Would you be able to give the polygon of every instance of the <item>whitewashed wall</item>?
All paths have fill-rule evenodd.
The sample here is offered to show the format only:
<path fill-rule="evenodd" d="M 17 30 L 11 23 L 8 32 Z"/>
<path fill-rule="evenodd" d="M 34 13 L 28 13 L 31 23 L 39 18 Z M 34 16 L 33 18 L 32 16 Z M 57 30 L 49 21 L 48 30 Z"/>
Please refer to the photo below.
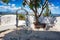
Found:
<path fill-rule="evenodd" d="M 6 30 L 9 29 L 15 29 L 16 28 L 15 23 L 16 25 L 16 15 L 3 15 L 3 17 L 2 15 L 0 19 L 1 19 L 0 31 Z"/>
<path fill-rule="evenodd" d="M 16 15 L 5 15 L 1 17 L 1 25 L 15 25 L 16 23 Z"/>
<path fill-rule="evenodd" d="M 56 17 L 55 27 L 56 25 L 56 27 L 60 27 L 60 17 Z"/>
<path fill-rule="evenodd" d="M 34 18 L 35 17 L 30 15 L 29 18 L 30 24 L 29 24 L 32 29 L 34 29 L 34 27 L 35 27 L 33 23 L 35 22 Z"/>

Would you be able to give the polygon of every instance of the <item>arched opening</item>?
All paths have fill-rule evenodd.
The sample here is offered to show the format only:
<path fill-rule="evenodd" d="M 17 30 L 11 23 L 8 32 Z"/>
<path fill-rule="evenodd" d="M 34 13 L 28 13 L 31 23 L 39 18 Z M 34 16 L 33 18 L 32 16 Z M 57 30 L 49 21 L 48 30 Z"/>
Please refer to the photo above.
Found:
<path fill-rule="evenodd" d="M 0 16 L 0 26 L 1 24 L 1 14 Z"/>
<path fill-rule="evenodd" d="M 25 20 L 24 16 L 29 13 L 28 12 L 28 11 L 22 8 L 21 9 L 17 9 L 16 12 L 16 27 L 18 27 L 18 23 L 19 21 L 17 20 L 21 19 L 22 21 L 23 17 Z M 22 16 L 22 19 L 21 18 Z"/>

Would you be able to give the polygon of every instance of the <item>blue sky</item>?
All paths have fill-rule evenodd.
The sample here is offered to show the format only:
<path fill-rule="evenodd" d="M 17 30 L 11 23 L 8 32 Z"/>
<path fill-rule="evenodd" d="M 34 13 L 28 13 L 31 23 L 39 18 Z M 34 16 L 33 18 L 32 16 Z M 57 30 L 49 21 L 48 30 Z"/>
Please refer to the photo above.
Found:
<path fill-rule="evenodd" d="M 8 6 L 4 3 L 1 1 L 0 2 L 0 12 L 4 12 L 2 11 L 7 12 L 5 11 L 9 12 L 13 12 L 17 10 L 17 9 L 22 7 L 22 4 L 23 0 L 10 0 L 10 3 L 9 1 Z M 49 7 L 52 13 L 55 14 L 60 14 L 60 0 L 50 0 L 48 1 L 52 4 L 50 5 L 49 6 Z M 30 11 L 30 8 L 29 10 L 27 6 L 26 5 L 26 9 Z M 39 11 L 41 10 L 40 8 Z"/>

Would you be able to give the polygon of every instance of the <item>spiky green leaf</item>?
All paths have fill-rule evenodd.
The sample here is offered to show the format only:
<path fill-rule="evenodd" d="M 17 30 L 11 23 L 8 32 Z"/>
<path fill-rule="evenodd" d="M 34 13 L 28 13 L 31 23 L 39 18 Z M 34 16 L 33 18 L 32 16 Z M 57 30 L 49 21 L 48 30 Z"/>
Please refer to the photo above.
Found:
<path fill-rule="evenodd" d="M 1 0 L 5 3 L 8 3 L 10 1 L 8 0 Z"/>

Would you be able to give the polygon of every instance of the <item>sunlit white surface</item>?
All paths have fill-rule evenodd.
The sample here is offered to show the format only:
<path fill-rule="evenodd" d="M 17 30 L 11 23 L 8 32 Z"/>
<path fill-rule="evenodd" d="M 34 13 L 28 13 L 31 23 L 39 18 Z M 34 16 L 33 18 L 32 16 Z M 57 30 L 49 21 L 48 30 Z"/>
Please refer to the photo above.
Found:
<path fill-rule="evenodd" d="M 6 30 L 6 29 L 15 29 L 16 28 L 16 15 L 4 15 L 4 16 L 1 16 L 1 25 L 0 25 L 0 31 L 2 31 L 2 30 Z M 53 31 L 60 31 L 60 17 L 56 17 L 56 20 L 55 23 L 54 22 L 55 26 L 53 26 L 54 27 L 48 30 L 53 30 Z M 33 23 L 34 22 L 34 17 L 33 16 L 29 16 L 29 22 L 30 22 L 30 26 L 33 30 L 35 30 L 34 26 L 35 27 Z M 18 20 L 18 25 L 20 26 L 20 25 L 25 25 L 26 26 L 26 20 Z M 48 23 L 50 23 L 50 20 L 48 20 L 46 17 L 44 19 L 43 22 L 46 22 L 46 23 L 48 22 Z M 51 19 L 53 21 L 53 18 Z M 40 18 L 40 21 L 42 22 Z M 49 18 L 50 19 L 50 18 Z M 47 19 L 47 20 L 46 19 Z M 55 20 L 55 19 L 54 19 Z M 48 21 L 47 20 L 48 20 Z M 47 21 L 47 22 L 46 21 Z"/>

